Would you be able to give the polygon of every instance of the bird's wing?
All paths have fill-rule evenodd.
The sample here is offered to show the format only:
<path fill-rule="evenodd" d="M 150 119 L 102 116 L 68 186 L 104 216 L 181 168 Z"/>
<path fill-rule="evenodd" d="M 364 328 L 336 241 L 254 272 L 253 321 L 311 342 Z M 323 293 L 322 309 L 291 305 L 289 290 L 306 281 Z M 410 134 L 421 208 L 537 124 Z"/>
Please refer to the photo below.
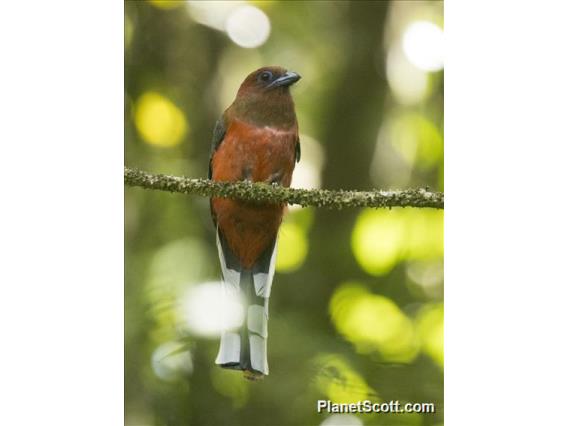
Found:
<path fill-rule="evenodd" d="M 221 116 L 216 122 L 213 133 L 213 137 L 212 139 L 210 153 L 208 171 L 208 178 L 212 180 L 212 161 L 214 153 L 218 149 L 222 142 L 225 136 L 226 132 L 226 127 L 225 123 L 224 116 Z M 216 228 L 217 225 L 216 216 L 211 204 L 211 199 L 210 201 L 210 210 L 213 223 Z"/>
<path fill-rule="evenodd" d="M 222 115 L 217 121 L 214 128 L 212 141 L 211 146 L 209 164 L 208 178 L 211 179 L 212 177 L 212 168 L 211 164 L 212 158 L 215 152 L 221 144 L 223 140 L 226 133 L 226 128 L 224 118 Z"/>
<path fill-rule="evenodd" d="M 296 162 L 299 162 L 301 157 L 301 150 L 299 137 L 297 137 L 295 149 L 295 158 Z"/>

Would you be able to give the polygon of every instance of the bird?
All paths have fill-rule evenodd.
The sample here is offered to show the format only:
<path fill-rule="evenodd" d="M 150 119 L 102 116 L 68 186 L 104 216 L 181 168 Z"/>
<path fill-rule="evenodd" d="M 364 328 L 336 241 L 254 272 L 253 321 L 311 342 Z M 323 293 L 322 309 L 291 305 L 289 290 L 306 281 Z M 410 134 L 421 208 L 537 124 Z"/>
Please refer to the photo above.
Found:
<path fill-rule="evenodd" d="M 256 381 L 269 374 L 267 354 L 268 320 L 268 305 L 275 269 L 278 233 L 285 210 L 285 204 L 271 204 L 212 197 L 210 201 L 210 210 L 216 233 L 216 241 L 221 267 L 225 294 L 237 297 L 243 301 L 244 317 L 239 327 L 222 331 L 220 339 L 220 347 L 215 363 L 224 368 L 243 371 L 245 379 Z M 279 66 L 267 66 L 256 70 L 248 75 L 239 87 L 234 101 L 224 112 L 214 125 L 209 164 L 209 179 L 221 182 L 249 181 L 290 187 L 293 171 L 301 155 L 298 125 L 294 102 L 289 88 L 301 79 L 299 74 Z"/>

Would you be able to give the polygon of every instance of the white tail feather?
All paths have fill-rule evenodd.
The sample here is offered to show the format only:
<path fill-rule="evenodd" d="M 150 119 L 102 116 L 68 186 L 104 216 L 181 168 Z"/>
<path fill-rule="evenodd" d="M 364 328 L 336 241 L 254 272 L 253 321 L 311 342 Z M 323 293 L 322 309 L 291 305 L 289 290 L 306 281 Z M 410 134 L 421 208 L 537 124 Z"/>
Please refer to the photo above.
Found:
<path fill-rule="evenodd" d="M 275 242 L 268 266 L 266 256 L 262 268 L 257 268 L 257 272 L 238 270 L 229 267 L 227 256 L 231 257 L 232 253 L 225 254 L 223 245 L 218 230 L 217 235 L 217 244 L 223 277 L 223 287 L 227 293 L 233 295 L 237 292 L 248 304 L 245 310 L 245 320 L 241 326 L 241 330 L 227 330 L 222 333 L 219 351 L 215 362 L 223 367 L 242 370 L 252 370 L 268 376 L 267 346 L 268 328 L 268 302 L 274 275 L 276 254 L 276 244 Z"/>

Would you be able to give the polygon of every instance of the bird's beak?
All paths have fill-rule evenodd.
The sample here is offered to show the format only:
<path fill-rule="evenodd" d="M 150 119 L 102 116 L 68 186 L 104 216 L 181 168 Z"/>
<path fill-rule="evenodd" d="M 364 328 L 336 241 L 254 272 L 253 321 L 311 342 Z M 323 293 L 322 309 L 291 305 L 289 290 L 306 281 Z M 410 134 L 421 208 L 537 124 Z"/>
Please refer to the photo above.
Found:
<path fill-rule="evenodd" d="M 289 71 L 277 79 L 272 82 L 268 87 L 268 88 L 284 86 L 289 86 L 295 83 L 302 78 L 301 77 L 298 73 L 297 73 L 290 71 Z"/>

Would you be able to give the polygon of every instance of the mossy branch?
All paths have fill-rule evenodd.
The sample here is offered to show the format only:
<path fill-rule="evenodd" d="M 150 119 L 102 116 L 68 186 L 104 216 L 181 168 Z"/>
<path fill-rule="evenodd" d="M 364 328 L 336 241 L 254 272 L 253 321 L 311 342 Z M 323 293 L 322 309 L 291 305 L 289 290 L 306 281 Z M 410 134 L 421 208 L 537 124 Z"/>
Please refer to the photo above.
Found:
<path fill-rule="evenodd" d="M 444 209 L 444 194 L 439 192 L 432 192 L 426 189 L 412 189 L 392 191 L 378 190 L 370 191 L 301 189 L 287 188 L 280 186 L 261 183 L 241 182 L 229 183 L 212 181 L 207 179 L 181 177 L 150 173 L 125 167 L 124 176 L 124 183 L 128 186 L 209 197 L 232 198 L 249 201 L 272 203 L 278 203 L 297 204 L 303 207 L 311 206 L 338 209 L 350 207 L 367 207 L 380 208 L 407 207 Z"/>

